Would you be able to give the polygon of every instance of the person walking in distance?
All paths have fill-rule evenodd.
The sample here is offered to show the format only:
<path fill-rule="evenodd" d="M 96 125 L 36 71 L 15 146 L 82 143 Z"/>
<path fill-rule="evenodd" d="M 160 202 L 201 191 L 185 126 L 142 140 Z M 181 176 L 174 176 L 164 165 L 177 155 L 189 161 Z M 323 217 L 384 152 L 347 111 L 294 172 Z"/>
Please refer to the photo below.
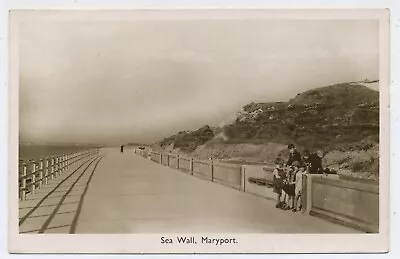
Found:
<path fill-rule="evenodd" d="M 124 146 L 122 144 L 120 147 L 120 153 L 123 153 L 124 151 Z"/>

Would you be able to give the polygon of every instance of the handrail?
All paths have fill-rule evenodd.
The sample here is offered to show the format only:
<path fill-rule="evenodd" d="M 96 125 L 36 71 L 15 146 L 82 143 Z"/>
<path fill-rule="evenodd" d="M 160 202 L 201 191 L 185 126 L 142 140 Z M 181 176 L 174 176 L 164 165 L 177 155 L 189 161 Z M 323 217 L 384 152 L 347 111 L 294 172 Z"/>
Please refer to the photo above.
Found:
<path fill-rule="evenodd" d="M 22 164 L 20 160 L 19 168 L 22 168 L 22 174 L 19 174 L 19 182 L 21 186 L 19 186 L 19 192 L 21 200 L 25 200 L 27 192 L 35 193 L 36 189 L 48 184 L 49 178 L 53 179 L 62 174 L 66 170 L 73 164 L 85 158 L 99 153 L 99 148 L 90 150 L 59 155 L 60 156 L 52 156 L 40 159 L 37 161 L 31 160 L 27 162 L 22 162 Z M 29 173 L 28 168 L 30 168 Z"/>
<path fill-rule="evenodd" d="M 193 162 L 198 164 L 207 165 L 209 164 L 203 161 L 194 159 L 194 161 Z"/>
<path fill-rule="evenodd" d="M 162 164 L 169 167 L 173 166 L 175 168 L 187 172 L 192 175 L 201 175 L 206 176 L 212 181 L 216 180 L 223 184 L 228 184 L 232 186 L 232 181 L 223 178 L 218 175 L 214 175 L 215 169 L 220 168 L 227 169 L 233 174 L 238 174 L 238 177 L 240 180 L 234 188 L 238 189 L 242 189 L 243 174 L 245 173 L 244 169 L 242 165 L 233 165 L 231 166 L 218 163 L 211 159 L 207 161 L 201 160 L 196 159 L 188 157 L 184 157 L 178 154 L 165 153 L 161 152 L 151 151 L 147 151 L 140 149 L 134 149 L 134 153 L 147 158 L 157 163 Z M 195 165 L 202 165 L 206 167 L 199 171 L 195 169 Z M 172 157 L 174 164 L 170 163 Z M 183 160 L 186 163 L 182 163 Z M 219 174 L 219 171 L 215 171 Z"/>
<path fill-rule="evenodd" d="M 218 164 L 214 164 L 214 166 L 227 169 L 234 169 L 232 170 L 238 169 L 242 166 L 241 165 L 231 166 Z"/>

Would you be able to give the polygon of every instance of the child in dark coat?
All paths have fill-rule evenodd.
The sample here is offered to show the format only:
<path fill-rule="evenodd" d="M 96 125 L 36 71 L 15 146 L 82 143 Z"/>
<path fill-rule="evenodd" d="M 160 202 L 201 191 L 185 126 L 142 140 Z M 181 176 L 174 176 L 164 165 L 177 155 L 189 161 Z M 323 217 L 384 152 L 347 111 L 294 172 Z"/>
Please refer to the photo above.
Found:
<path fill-rule="evenodd" d="M 285 204 L 283 200 L 282 202 L 282 197 L 284 197 L 283 184 L 283 182 L 286 176 L 285 172 L 283 168 L 283 161 L 281 158 L 277 158 L 274 163 L 275 163 L 275 168 L 273 172 L 273 192 L 277 194 L 276 198 L 277 196 L 276 208 L 280 208 Z"/>
<path fill-rule="evenodd" d="M 286 164 L 287 166 L 291 166 L 293 162 L 297 161 L 301 161 L 301 156 L 299 152 L 296 149 L 294 145 L 295 144 L 292 144 L 288 145 L 289 152 L 289 156 L 288 160 Z"/>
<path fill-rule="evenodd" d="M 324 172 L 323 166 L 322 165 L 323 151 L 319 150 L 314 154 L 310 155 L 309 160 L 308 160 L 310 164 L 309 171 L 310 174 L 323 174 Z"/>

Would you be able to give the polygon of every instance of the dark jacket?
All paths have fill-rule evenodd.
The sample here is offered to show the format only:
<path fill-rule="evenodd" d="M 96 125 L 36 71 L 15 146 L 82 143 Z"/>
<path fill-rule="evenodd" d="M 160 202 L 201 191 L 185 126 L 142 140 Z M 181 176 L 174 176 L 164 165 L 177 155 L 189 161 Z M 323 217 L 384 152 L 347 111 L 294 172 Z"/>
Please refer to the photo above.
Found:
<path fill-rule="evenodd" d="M 296 149 L 293 154 L 291 153 L 289 153 L 289 157 L 287 163 L 285 163 L 289 166 L 291 166 L 294 161 L 298 161 L 299 163 L 301 160 L 301 156 L 300 154 Z"/>
<path fill-rule="evenodd" d="M 324 170 L 322 166 L 322 158 L 321 158 L 316 154 L 312 154 L 308 159 L 307 163 L 309 163 L 309 173 L 312 174 L 321 174 L 325 171 Z"/>

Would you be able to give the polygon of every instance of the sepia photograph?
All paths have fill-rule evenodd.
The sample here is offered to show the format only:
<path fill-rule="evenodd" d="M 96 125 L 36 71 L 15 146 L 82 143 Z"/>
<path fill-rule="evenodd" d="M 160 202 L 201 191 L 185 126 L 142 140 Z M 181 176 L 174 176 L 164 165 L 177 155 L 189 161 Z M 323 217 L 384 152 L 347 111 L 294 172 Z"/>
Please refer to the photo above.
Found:
<path fill-rule="evenodd" d="M 187 252 L 197 252 L 207 246 L 211 249 L 230 247 L 222 252 L 260 252 L 293 251 L 266 246 L 250 251 L 240 247 L 245 243 L 242 234 L 268 238 L 283 245 L 310 236 L 316 240 L 333 236 L 337 240 L 380 237 L 388 234 L 388 126 L 388 48 L 385 30 L 388 23 L 387 13 L 381 10 L 360 11 L 360 15 L 307 10 L 277 15 L 280 11 L 193 11 L 187 10 L 85 11 L 18 10 L 10 12 L 11 111 L 12 127 L 10 166 L 10 221 L 15 221 L 15 237 L 24 239 L 51 240 L 61 237 L 74 241 L 83 234 L 86 239 L 93 236 L 102 238 L 117 234 L 151 237 L 151 244 L 161 248 L 137 250 L 143 252 L 160 252 L 180 246 Z M 324 252 L 337 251 L 332 243 Z M 382 251 L 387 250 L 387 243 L 382 243 Z M 119 248 L 119 252 L 133 251 Z M 274 234 L 300 234 L 295 236 Z"/>

